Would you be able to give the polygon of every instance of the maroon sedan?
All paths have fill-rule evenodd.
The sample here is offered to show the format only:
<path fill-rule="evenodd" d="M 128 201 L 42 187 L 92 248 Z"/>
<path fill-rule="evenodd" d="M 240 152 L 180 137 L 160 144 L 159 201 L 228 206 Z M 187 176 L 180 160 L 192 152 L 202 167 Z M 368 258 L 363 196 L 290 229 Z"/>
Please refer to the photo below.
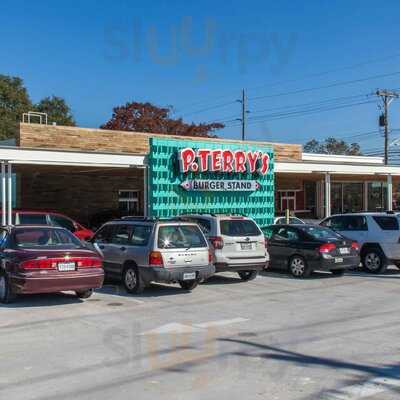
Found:
<path fill-rule="evenodd" d="M 53 227 L 20 225 L 0 228 L 0 302 L 9 303 L 19 294 L 49 293 L 63 291 L 75 291 L 78 298 L 87 298 L 91 296 L 94 289 L 102 286 L 104 278 L 104 273 L 101 259 L 98 254 L 84 246 L 82 242 L 66 229 Z"/>

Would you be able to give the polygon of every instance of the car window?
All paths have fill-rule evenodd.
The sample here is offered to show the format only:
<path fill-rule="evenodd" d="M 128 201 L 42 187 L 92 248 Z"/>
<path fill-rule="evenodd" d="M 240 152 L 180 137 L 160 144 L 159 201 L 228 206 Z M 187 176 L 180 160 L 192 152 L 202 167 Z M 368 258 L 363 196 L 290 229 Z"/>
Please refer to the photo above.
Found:
<path fill-rule="evenodd" d="M 191 225 L 183 226 L 172 225 L 170 226 L 160 226 L 158 232 L 158 239 L 157 243 L 159 248 L 194 248 L 207 247 L 207 243 L 199 227 Z"/>
<path fill-rule="evenodd" d="M 265 226 L 267 227 L 261 227 L 261 230 L 265 237 L 270 238 L 272 237 L 274 231 L 273 227 L 269 226 Z"/>
<path fill-rule="evenodd" d="M 19 224 L 30 225 L 47 225 L 47 221 L 46 214 L 23 213 L 19 213 Z"/>
<path fill-rule="evenodd" d="M 141 225 L 134 225 L 130 228 L 132 228 L 132 232 L 130 240 L 130 244 L 136 246 L 145 246 L 147 245 L 152 231 L 152 227 L 151 226 Z"/>
<path fill-rule="evenodd" d="M 73 235 L 68 231 L 64 229 L 38 228 L 18 228 L 13 233 L 13 242 L 17 248 L 48 248 L 70 247 L 79 248 L 83 247 L 82 243 Z"/>
<path fill-rule="evenodd" d="M 105 244 L 110 243 L 113 229 L 113 225 L 105 225 L 97 231 L 93 238 L 93 242 L 101 243 Z"/>
<path fill-rule="evenodd" d="M 220 223 L 221 234 L 228 236 L 257 236 L 261 235 L 261 232 L 255 223 L 251 220 L 240 220 L 230 219 L 228 220 L 221 220 Z"/>
<path fill-rule="evenodd" d="M 285 224 L 285 218 L 278 218 L 275 223 L 276 224 Z"/>
<path fill-rule="evenodd" d="M 328 227 L 334 230 L 341 231 L 364 231 L 368 230 L 367 220 L 365 216 L 355 215 L 345 215 L 341 216 L 336 216 L 326 220 L 320 225 Z"/>
<path fill-rule="evenodd" d="M 201 229 L 205 234 L 209 234 L 211 230 L 211 225 L 210 221 L 202 218 L 193 218 L 193 221 L 198 224 Z"/>
<path fill-rule="evenodd" d="M 342 236 L 330 229 L 325 227 L 313 226 L 306 226 L 299 229 L 301 229 L 309 235 L 316 239 L 342 239 Z"/>
<path fill-rule="evenodd" d="M 298 232 L 294 229 L 286 227 L 282 227 L 284 228 L 279 228 L 274 238 L 280 240 L 294 241 L 298 241 L 299 240 L 299 236 Z"/>
<path fill-rule="evenodd" d="M 122 225 L 117 225 L 114 230 L 111 239 L 111 243 L 113 244 L 122 245 L 126 245 L 130 244 L 130 236 L 131 232 L 130 225 L 126 224 L 120 224 Z"/>
<path fill-rule="evenodd" d="M 397 217 L 383 216 L 373 216 L 373 218 L 382 230 L 392 231 L 399 230 L 399 223 Z"/>
<path fill-rule="evenodd" d="M 53 225 L 65 228 L 71 232 L 75 232 L 76 230 L 76 228 L 73 222 L 73 221 L 68 218 L 62 216 L 56 215 L 50 215 L 51 220 L 53 224 Z"/>
<path fill-rule="evenodd" d="M 290 217 L 289 220 L 289 224 L 304 224 L 303 221 L 298 218 L 292 217 Z"/>

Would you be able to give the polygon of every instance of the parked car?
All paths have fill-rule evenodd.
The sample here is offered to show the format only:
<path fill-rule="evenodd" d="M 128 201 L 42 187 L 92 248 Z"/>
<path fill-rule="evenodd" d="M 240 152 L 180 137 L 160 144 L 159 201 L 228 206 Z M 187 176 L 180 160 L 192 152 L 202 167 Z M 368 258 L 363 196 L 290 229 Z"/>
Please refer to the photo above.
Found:
<path fill-rule="evenodd" d="M 184 290 L 193 290 L 199 282 L 213 275 L 215 271 L 212 261 L 212 256 L 207 241 L 199 227 L 195 223 L 180 222 L 173 220 L 162 220 L 143 218 L 122 218 L 105 224 L 96 232 L 91 242 L 104 258 L 104 267 L 106 274 L 116 278 L 121 279 L 128 293 L 140 293 L 150 282 L 179 283 Z"/>
<path fill-rule="evenodd" d="M 51 226 L 62 227 L 68 230 L 81 240 L 89 240 L 93 236 L 94 232 L 68 217 L 58 212 L 42 210 L 21 210 L 15 209 L 13 212 L 13 225 L 47 225 Z"/>
<path fill-rule="evenodd" d="M 104 276 L 101 259 L 96 252 L 86 248 L 83 243 L 67 230 L 63 228 L 21 225 L 0 228 L 0 255 L 1 259 L 0 274 L 0 302 L 9 303 L 19 294 L 45 293 L 74 290 L 77 296 L 84 299 L 90 297 L 94 289 L 102 287 Z"/>
<path fill-rule="evenodd" d="M 216 272 L 227 272 L 225 271 L 237 272 L 242 280 L 247 281 L 255 279 L 259 271 L 268 267 L 269 259 L 265 238 L 255 221 L 244 216 L 208 214 L 194 214 L 179 217 L 197 223 L 201 227 L 213 249 Z"/>
<path fill-rule="evenodd" d="M 289 224 L 305 224 L 305 222 L 300 219 L 296 217 L 289 217 Z M 281 216 L 275 218 L 274 223 L 276 225 L 281 224 L 285 224 L 287 223 L 286 218 L 287 217 Z"/>
<path fill-rule="evenodd" d="M 320 225 L 331 228 L 344 236 L 357 241 L 361 247 L 361 258 L 362 264 L 365 270 L 372 273 L 383 273 L 389 264 L 394 264 L 400 268 L 400 231 L 399 216 L 391 212 L 368 213 L 364 213 L 342 214 L 334 215 L 323 220 Z"/>
<path fill-rule="evenodd" d="M 271 259 L 271 266 L 277 268 L 288 270 L 294 277 L 301 278 L 307 277 L 315 270 L 329 271 L 336 275 L 342 275 L 347 268 L 351 268 L 356 266 L 360 263 L 359 252 L 359 246 L 357 242 L 347 239 L 330 229 L 310 224 L 302 224 L 298 225 L 273 225 L 264 229 L 268 239 L 268 249 Z"/>

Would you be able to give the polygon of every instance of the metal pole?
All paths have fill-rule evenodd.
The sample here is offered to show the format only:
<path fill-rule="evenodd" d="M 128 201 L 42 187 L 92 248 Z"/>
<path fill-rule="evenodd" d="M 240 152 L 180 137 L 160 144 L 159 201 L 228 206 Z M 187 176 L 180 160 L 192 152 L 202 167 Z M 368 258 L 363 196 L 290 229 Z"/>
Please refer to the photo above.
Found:
<path fill-rule="evenodd" d="M 325 173 L 325 217 L 329 217 L 331 214 L 331 186 L 330 175 L 329 173 Z"/>
<path fill-rule="evenodd" d="M 242 93 L 242 102 L 241 100 L 242 106 L 242 141 L 246 140 L 245 139 L 246 121 L 246 98 L 245 91 L 243 88 Z"/>
<path fill-rule="evenodd" d="M 1 164 L 1 180 L 2 200 L 2 225 L 5 226 L 6 224 L 6 206 L 7 208 L 6 201 L 6 169 L 5 164 L 3 161 Z"/>
<path fill-rule="evenodd" d="M 12 225 L 12 165 L 10 164 L 8 164 L 7 176 L 8 184 L 8 194 L 7 192 L 8 198 L 8 218 L 7 223 L 8 225 Z"/>
<path fill-rule="evenodd" d="M 393 194 L 392 183 L 392 177 L 391 175 L 387 175 L 387 211 L 392 211 Z"/>
<path fill-rule="evenodd" d="M 388 98 L 386 95 L 384 98 L 384 164 L 387 165 L 388 165 Z"/>

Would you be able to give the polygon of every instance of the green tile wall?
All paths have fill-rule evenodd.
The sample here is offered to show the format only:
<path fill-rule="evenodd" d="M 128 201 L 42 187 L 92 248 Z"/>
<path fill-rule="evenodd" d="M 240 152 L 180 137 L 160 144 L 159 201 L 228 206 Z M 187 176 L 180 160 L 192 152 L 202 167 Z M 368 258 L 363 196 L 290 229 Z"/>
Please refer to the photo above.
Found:
<path fill-rule="evenodd" d="M 274 214 L 274 156 L 272 148 L 268 147 L 245 144 L 236 144 L 195 140 L 179 140 L 167 138 L 150 138 L 149 175 L 148 211 L 149 215 L 161 218 L 171 217 L 185 213 L 233 213 L 246 215 L 255 219 L 260 225 L 273 224 Z M 180 172 L 177 159 L 178 150 L 186 147 L 214 149 L 224 149 L 254 151 L 259 150 L 270 154 L 270 170 L 267 175 L 246 173 L 242 174 L 235 174 L 206 172 L 194 173 L 190 172 L 186 174 Z M 186 179 L 197 179 L 233 179 L 256 180 L 261 184 L 261 188 L 254 192 L 188 192 L 179 186 Z"/>

